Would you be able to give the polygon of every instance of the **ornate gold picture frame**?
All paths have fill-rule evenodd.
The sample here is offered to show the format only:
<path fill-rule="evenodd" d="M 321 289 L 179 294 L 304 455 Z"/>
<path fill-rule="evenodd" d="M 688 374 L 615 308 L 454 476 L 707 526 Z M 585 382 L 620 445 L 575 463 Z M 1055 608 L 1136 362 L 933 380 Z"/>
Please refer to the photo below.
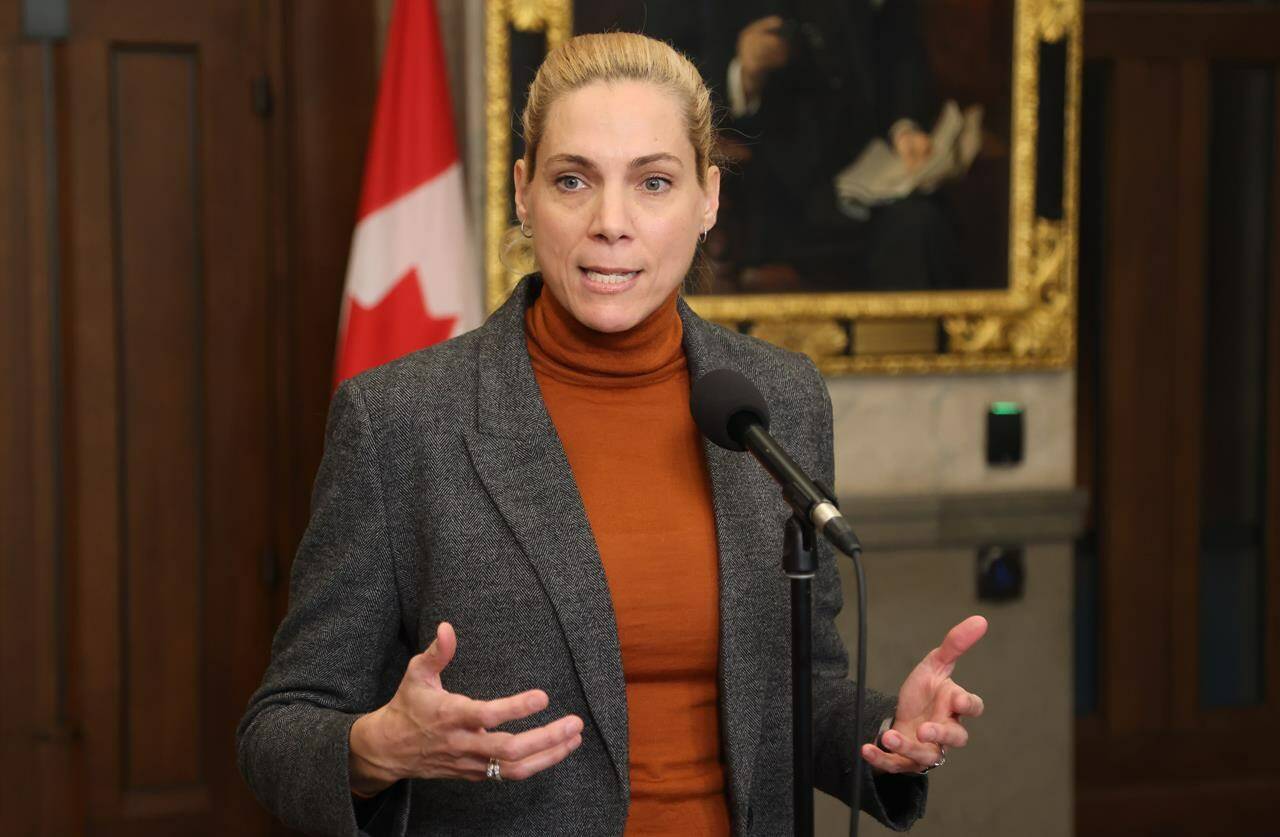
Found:
<path fill-rule="evenodd" d="M 689 303 L 701 316 L 810 355 L 826 374 L 963 372 L 1066 367 L 1074 362 L 1075 342 L 1082 0 L 1013 0 L 1008 253 L 1008 287 L 994 290 L 786 293 L 687 296 Z M 488 0 L 486 7 L 486 175 L 485 254 L 487 307 L 494 309 L 520 278 L 503 266 L 497 247 L 513 217 L 510 167 L 514 124 L 511 69 L 511 38 L 541 32 L 548 50 L 569 38 L 573 30 L 573 0 Z M 1041 177 L 1055 194 L 1053 212 L 1041 214 L 1036 178 Z M 1061 101 L 1062 112 L 1045 114 L 1044 105 Z M 1049 148 L 1055 159 L 1048 163 L 1042 148 Z"/>

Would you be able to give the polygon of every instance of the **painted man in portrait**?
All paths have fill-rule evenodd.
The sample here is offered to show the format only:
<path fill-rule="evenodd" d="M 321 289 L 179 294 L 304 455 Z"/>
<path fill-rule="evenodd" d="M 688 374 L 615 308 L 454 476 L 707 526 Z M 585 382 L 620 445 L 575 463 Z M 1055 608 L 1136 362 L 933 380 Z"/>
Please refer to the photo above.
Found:
<path fill-rule="evenodd" d="M 731 160 L 724 184 L 722 221 L 708 246 L 719 268 L 717 292 L 900 290 L 954 287 L 959 272 L 956 242 L 939 197 L 916 195 L 862 212 L 852 212 L 835 198 L 834 178 L 876 137 L 884 138 L 909 165 L 917 165 L 929 152 L 928 130 L 937 114 L 916 0 L 652 0 L 631 5 L 603 26 L 635 27 L 669 41 L 696 60 L 726 116 L 721 125 L 722 152 Z"/>

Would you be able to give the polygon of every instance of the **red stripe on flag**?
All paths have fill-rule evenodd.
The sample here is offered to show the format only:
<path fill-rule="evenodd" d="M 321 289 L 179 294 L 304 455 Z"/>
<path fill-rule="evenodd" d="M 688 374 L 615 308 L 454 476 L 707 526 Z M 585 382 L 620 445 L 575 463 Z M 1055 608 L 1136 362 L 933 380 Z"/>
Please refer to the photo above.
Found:
<path fill-rule="evenodd" d="M 393 360 L 418 349 L 448 339 L 457 321 L 457 316 L 433 317 L 424 303 L 417 271 L 413 269 L 407 272 L 377 305 L 367 308 L 349 299 L 345 333 L 339 348 L 335 382 L 340 382 L 365 370 Z"/>
<path fill-rule="evenodd" d="M 434 0 L 397 0 L 390 25 L 359 207 L 360 220 L 439 174 L 458 159 L 452 120 L 446 68 Z"/>

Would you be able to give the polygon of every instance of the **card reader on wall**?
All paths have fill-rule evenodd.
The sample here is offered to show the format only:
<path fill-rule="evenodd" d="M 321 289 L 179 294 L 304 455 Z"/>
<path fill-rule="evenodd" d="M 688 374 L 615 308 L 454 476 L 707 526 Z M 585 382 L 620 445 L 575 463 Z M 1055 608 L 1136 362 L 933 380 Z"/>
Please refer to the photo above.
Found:
<path fill-rule="evenodd" d="M 998 401 L 990 405 L 987 417 L 987 463 L 993 466 L 1013 466 L 1021 463 L 1023 458 L 1024 420 L 1024 410 L 1021 404 L 1008 401 Z"/>

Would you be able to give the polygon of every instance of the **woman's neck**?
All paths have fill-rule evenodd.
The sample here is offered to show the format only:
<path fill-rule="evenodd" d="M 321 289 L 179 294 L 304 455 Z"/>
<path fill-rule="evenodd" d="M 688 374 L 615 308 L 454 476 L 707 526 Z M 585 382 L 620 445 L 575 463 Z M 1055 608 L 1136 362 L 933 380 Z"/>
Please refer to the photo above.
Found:
<path fill-rule="evenodd" d="M 525 319 L 530 356 L 537 371 L 551 374 L 562 380 L 600 386 L 636 386 L 661 380 L 685 367 L 682 342 L 683 330 L 676 303 L 678 292 L 674 293 L 640 323 L 622 332 L 606 333 L 596 331 L 580 323 L 544 284 L 540 294 L 526 312 Z"/>

